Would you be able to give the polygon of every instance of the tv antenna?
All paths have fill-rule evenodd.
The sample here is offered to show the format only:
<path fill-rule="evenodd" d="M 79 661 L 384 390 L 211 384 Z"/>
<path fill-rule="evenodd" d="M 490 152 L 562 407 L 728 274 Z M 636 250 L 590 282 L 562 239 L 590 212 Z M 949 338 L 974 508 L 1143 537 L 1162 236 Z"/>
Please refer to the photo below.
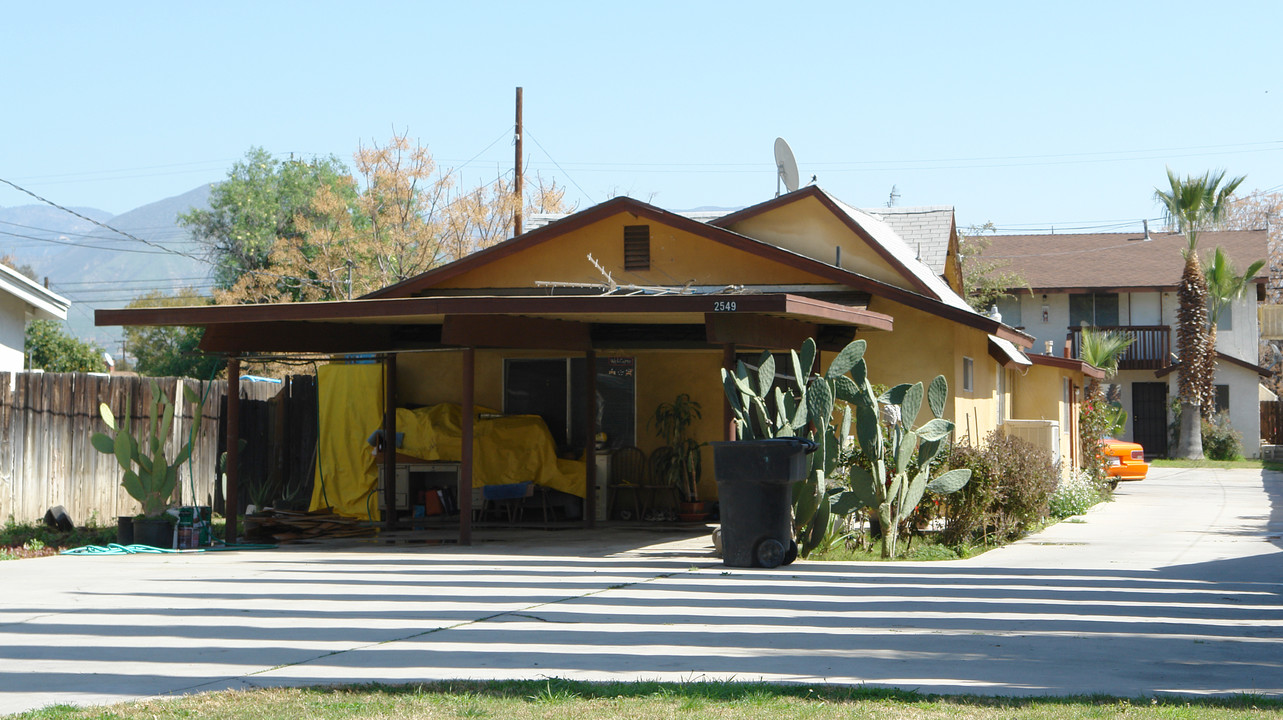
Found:
<path fill-rule="evenodd" d="M 774 154 L 777 167 L 777 187 L 776 198 L 780 195 L 780 184 L 790 192 L 797 191 L 799 184 L 799 175 L 797 165 L 793 154 L 787 142 L 782 138 L 776 138 L 774 145 Z"/>

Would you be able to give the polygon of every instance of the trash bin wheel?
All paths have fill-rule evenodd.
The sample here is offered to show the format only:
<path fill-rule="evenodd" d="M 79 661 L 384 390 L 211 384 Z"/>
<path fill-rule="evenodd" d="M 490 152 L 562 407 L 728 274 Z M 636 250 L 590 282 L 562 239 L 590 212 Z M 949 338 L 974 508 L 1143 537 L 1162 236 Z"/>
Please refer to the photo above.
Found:
<path fill-rule="evenodd" d="M 772 538 L 768 538 L 760 541 L 755 550 L 755 557 L 760 567 L 771 568 L 779 567 L 784 561 L 786 554 L 783 544 L 777 540 Z"/>
<path fill-rule="evenodd" d="M 784 555 L 783 564 L 788 565 L 795 561 L 798 556 L 799 550 L 796 542 L 790 540 L 788 549 Z"/>

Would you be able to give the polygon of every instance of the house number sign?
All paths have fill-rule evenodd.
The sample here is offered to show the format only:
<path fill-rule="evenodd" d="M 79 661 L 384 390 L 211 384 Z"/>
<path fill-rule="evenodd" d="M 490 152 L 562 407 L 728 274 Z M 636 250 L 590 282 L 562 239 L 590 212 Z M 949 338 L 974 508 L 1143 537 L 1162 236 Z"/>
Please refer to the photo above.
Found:
<path fill-rule="evenodd" d="M 733 312 L 737 310 L 737 305 L 735 301 L 724 301 L 720 300 L 714 302 L 714 312 Z"/>

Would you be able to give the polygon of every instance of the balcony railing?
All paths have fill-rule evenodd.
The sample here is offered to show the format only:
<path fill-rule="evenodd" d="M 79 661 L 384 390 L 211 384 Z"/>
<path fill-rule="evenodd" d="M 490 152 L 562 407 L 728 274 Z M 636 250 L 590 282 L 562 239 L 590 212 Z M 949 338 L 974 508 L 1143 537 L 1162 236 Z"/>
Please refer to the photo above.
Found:
<path fill-rule="evenodd" d="M 1171 330 L 1169 326 L 1114 326 L 1092 328 L 1101 331 L 1111 331 L 1124 333 L 1133 337 L 1134 341 L 1119 359 L 1118 370 L 1151 369 L 1155 370 L 1167 367 L 1170 362 Z M 1071 343 L 1071 350 L 1073 357 L 1078 357 L 1081 339 L 1081 328 L 1071 328 L 1067 338 Z"/>

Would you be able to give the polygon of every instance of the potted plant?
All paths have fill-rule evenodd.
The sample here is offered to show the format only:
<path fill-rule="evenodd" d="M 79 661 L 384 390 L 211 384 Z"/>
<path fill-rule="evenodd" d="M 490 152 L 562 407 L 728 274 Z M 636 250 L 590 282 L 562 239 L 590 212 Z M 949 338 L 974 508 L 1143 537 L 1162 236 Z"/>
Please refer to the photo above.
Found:
<path fill-rule="evenodd" d="M 193 406 L 193 426 L 187 441 L 179 450 L 172 462 L 166 459 L 165 450 L 172 426 L 175 406 L 153 379 L 150 384 L 152 398 L 145 432 L 135 438 L 131 429 L 130 398 L 126 398 L 124 415 L 119 423 L 106 403 L 100 403 L 100 414 L 113 435 L 97 432 L 90 437 L 93 447 L 102 453 L 114 456 L 123 470 L 122 486 L 141 506 L 142 513 L 134 521 L 134 540 L 139 543 L 160 547 L 173 547 L 172 526 L 164 514 L 172 505 L 171 498 L 177 485 L 179 467 L 190 458 L 193 439 L 198 431 L 201 420 L 201 401 L 191 389 L 184 385 L 184 396 Z"/>
<path fill-rule="evenodd" d="M 653 470 L 657 477 L 661 478 L 666 486 L 677 488 L 682 500 L 679 514 L 683 520 L 699 520 L 705 517 L 704 505 L 698 499 L 698 483 L 702 472 L 701 449 L 704 444 L 697 441 L 691 434 L 691 425 L 702 417 L 700 403 L 691 399 L 688 393 L 681 393 L 671 402 L 660 403 L 647 424 L 664 441 L 667 452 L 656 453 Z"/>

